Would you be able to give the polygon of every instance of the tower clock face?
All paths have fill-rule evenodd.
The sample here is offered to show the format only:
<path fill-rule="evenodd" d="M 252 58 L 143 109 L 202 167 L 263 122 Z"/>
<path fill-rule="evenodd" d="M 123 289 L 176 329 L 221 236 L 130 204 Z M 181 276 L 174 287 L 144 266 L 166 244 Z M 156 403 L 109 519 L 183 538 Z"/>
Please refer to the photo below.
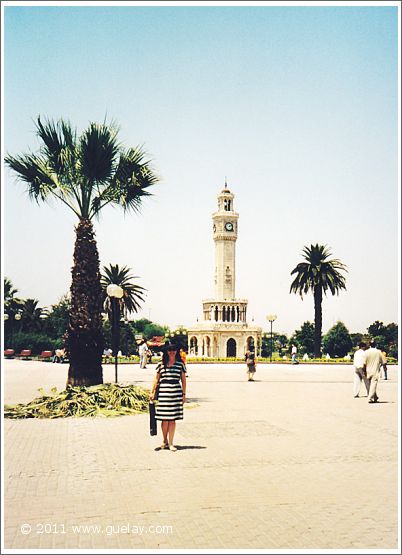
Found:
<path fill-rule="evenodd" d="M 230 222 L 226 222 L 225 225 L 225 230 L 227 231 L 231 231 L 229 232 L 233 231 L 234 227 L 233 229 L 233 224 Z"/>

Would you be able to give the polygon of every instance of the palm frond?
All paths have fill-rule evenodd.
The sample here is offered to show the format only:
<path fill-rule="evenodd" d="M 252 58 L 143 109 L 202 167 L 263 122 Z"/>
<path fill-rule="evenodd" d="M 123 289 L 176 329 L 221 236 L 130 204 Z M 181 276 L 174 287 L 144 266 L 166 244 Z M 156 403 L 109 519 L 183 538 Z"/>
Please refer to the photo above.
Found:
<path fill-rule="evenodd" d="M 117 135 L 115 130 L 110 126 L 95 123 L 91 123 L 88 128 L 84 131 L 79 140 L 79 149 L 80 167 L 82 175 L 89 183 L 97 182 L 104 183 L 111 179 L 113 175 L 120 146 L 117 140 Z"/>
<path fill-rule="evenodd" d="M 67 173 L 71 173 L 74 166 L 76 154 L 76 131 L 72 129 L 70 123 L 60 119 L 56 124 L 53 120 L 47 120 L 44 125 L 38 116 L 37 123 L 37 134 L 42 140 L 44 144 L 41 150 L 48 161 L 54 172 L 60 176 Z"/>
<path fill-rule="evenodd" d="M 48 166 L 45 159 L 31 154 L 16 156 L 17 157 L 6 156 L 5 161 L 18 175 L 20 179 L 28 184 L 28 195 L 38 201 L 46 199 L 51 192 L 57 189 L 57 178 Z"/>
<path fill-rule="evenodd" d="M 150 161 L 146 159 L 146 155 L 142 147 L 137 147 L 120 152 L 119 160 L 113 177 L 109 186 L 104 189 L 97 195 L 93 197 L 91 211 L 93 214 L 97 214 L 103 206 L 109 203 L 119 205 L 126 211 L 131 211 L 138 212 L 141 207 L 143 198 L 150 196 L 151 194 L 147 189 L 158 182 L 159 178 L 151 168 Z"/>

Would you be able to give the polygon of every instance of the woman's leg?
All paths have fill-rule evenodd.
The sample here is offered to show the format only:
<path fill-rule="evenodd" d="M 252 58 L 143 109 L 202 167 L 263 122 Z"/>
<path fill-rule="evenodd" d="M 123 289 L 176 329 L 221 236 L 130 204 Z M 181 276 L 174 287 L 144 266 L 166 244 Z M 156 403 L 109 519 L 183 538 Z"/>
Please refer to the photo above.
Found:
<path fill-rule="evenodd" d="M 162 421 L 161 425 L 163 437 L 163 442 L 166 446 L 168 443 L 168 433 L 169 421 Z"/>
<path fill-rule="evenodd" d="M 169 445 L 173 445 L 174 435 L 175 434 L 176 422 L 174 421 L 169 421 L 168 424 L 168 429 Z"/>

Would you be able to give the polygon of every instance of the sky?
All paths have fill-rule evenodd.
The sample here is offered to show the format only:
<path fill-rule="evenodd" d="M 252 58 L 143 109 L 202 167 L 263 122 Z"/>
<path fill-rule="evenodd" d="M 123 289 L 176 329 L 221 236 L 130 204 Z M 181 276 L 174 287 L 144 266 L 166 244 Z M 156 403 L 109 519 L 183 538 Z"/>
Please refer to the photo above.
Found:
<path fill-rule="evenodd" d="M 340 320 L 353 332 L 364 332 L 373 321 L 398 322 L 400 274 L 399 216 L 398 13 L 397 3 L 297 6 L 261 4 L 251 5 L 129 5 L 20 5 L 3 2 L 3 152 L 14 155 L 39 149 L 33 126 L 35 117 L 66 118 L 81 132 L 93 121 L 118 121 L 121 141 L 126 146 L 144 145 L 160 178 L 139 214 L 125 215 L 119 208 L 106 208 L 95 227 L 101 265 L 117 264 L 131 268 L 137 283 L 147 289 L 146 303 L 134 318 L 147 318 L 170 327 L 194 325 L 202 316 L 202 299 L 213 297 L 214 253 L 211 216 L 217 207 L 217 196 L 227 179 L 239 217 L 239 233 L 236 249 L 236 297 L 248 299 L 248 321 L 268 331 L 267 314 L 277 313 L 274 331 L 290 334 L 314 317 L 313 298 L 289 294 L 292 270 L 301 260 L 304 245 L 327 244 L 333 255 L 348 266 L 347 291 L 323 300 L 323 333 Z M 3 168 L 3 274 L 11 279 L 21 297 L 38 299 L 41 306 L 52 306 L 70 289 L 75 217 L 67 208 L 54 202 L 37 205 L 28 198 L 25 189 L 8 168 Z"/>

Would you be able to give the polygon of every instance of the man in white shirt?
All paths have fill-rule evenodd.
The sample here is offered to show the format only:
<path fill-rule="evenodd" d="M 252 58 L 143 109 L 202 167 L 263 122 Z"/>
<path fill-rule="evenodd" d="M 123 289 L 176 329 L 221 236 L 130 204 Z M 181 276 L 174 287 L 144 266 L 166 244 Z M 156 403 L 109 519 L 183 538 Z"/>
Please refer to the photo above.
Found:
<path fill-rule="evenodd" d="M 362 381 L 364 381 L 365 387 L 366 385 L 367 395 L 369 394 L 369 383 L 366 376 L 365 367 L 365 351 L 367 346 L 365 342 L 360 342 L 358 350 L 355 352 L 353 360 L 354 370 L 354 380 L 353 389 L 354 397 L 358 399 Z"/>
<path fill-rule="evenodd" d="M 369 385 L 369 389 L 368 400 L 369 403 L 375 403 L 378 401 L 378 397 L 376 391 L 381 371 L 381 366 L 385 363 L 385 359 L 380 350 L 376 348 L 375 342 L 373 339 L 370 343 L 370 348 L 365 351 L 366 374 Z"/>
<path fill-rule="evenodd" d="M 138 349 L 140 358 L 140 367 L 141 369 L 146 368 L 147 360 L 148 346 L 145 340 L 142 340 L 142 342 L 139 347 Z"/>

